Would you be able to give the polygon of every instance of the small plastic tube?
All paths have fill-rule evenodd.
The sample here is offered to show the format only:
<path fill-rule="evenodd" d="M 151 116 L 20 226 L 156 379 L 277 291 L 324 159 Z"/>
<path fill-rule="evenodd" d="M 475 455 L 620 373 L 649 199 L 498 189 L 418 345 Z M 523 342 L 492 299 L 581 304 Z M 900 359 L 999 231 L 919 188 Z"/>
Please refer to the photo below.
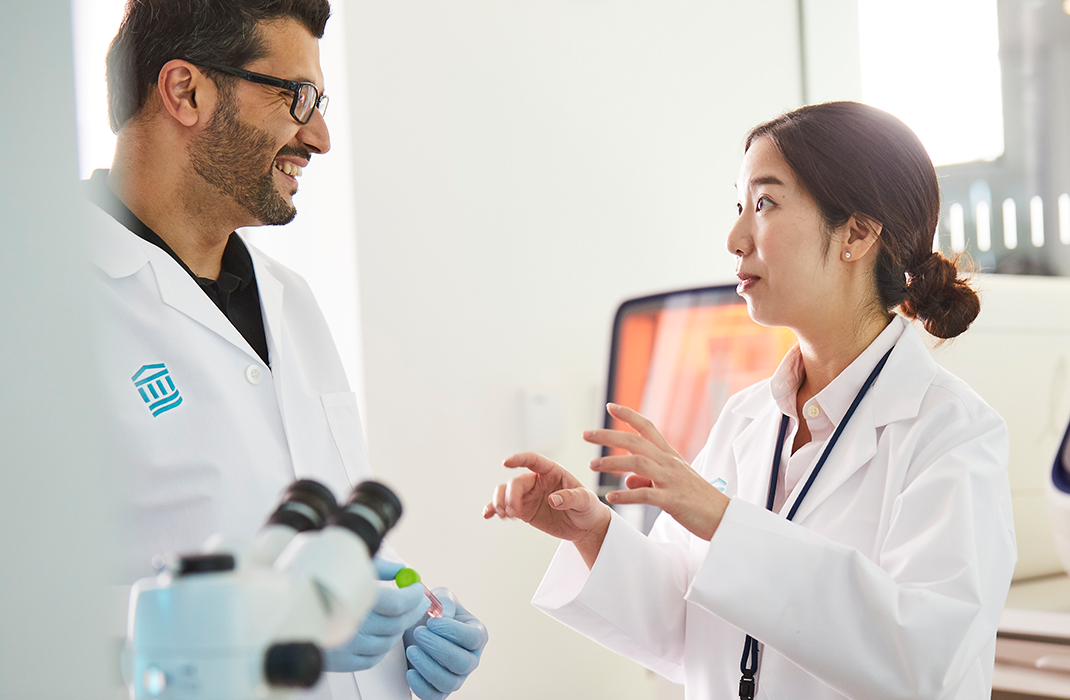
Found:
<path fill-rule="evenodd" d="M 438 618 L 442 616 L 443 607 L 440 602 L 421 580 L 420 576 L 414 569 L 408 568 L 403 568 L 395 575 L 395 582 L 400 587 L 406 587 L 418 583 L 424 588 L 425 593 L 430 601 L 430 606 L 428 612 L 429 617 Z"/>

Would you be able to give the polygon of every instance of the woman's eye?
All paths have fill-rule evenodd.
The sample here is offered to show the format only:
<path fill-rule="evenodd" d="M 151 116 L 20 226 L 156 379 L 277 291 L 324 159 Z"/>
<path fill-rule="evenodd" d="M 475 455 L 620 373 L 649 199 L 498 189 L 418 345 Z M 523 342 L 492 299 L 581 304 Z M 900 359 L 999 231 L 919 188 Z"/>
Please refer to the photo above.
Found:
<path fill-rule="evenodd" d="M 758 198 L 756 205 L 756 211 L 762 211 L 767 204 L 772 204 L 771 200 L 767 197 L 763 195 Z"/>
<path fill-rule="evenodd" d="M 737 202 L 737 215 L 742 215 L 743 208 L 741 204 Z"/>

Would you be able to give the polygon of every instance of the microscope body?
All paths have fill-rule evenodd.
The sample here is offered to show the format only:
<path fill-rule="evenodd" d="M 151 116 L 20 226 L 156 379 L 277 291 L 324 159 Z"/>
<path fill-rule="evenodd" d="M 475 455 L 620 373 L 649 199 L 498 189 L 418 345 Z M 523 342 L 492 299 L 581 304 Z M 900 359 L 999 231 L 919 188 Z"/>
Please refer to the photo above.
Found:
<path fill-rule="evenodd" d="M 270 521 L 254 542 L 248 544 L 211 539 L 202 553 L 177 558 L 158 576 L 137 581 L 131 591 L 126 644 L 123 653 L 123 673 L 133 700 L 254 700 L 291 698 L 299 690 L 312 687 L 322 674 L 322 648 L 340 645 L 353 635 L 377 599 L 379 578 L 371 560 L 382 536 L 400 514 L 400 503 L 396 513 L 374 538 L 358 522 L 355 533 L 351 518 L 322 517 L 327 527 L 298 529 Z M 363 505 L 356 510 L 374 520 Z"/>

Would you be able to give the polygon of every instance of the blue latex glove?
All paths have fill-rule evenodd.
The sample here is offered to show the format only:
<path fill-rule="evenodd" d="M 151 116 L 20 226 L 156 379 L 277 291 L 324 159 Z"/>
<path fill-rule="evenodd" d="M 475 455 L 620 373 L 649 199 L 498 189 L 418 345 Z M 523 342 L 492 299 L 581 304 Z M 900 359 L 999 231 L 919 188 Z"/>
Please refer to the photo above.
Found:
<path fill-rule="evenodd" d="M 324 651 L 326 671 L 343 672 L 360 671 L 373 667 L 384 657 L 386 653 L 400 642 L 405 631 L 418 623 L 427 611 L 430 603 L 421 586 L 411 586 L 399 589 L 392 586 L 380 586 L 377 602 L 355 635 L 346 644 Z M 397 573 L 404 565 L 376 557 L 373 561 L 381 581 L 392 581 Z"/>
<path fill-rule="evenodd" d="M 460 688 L 469 675 L 478 665 L 482 651 L 488 640 L 488 633 L 485 626 L 461 605 L 452 592 L 444 588 L 436 588 L 432 591 L 443 605 L 443 614 L 441 618 L 428 618 L 425 624 L 417 626 L 405 633 L 406 654 L 410 667 L 406 676 L 411 689 L 422 700 L 440 700 Z"/>

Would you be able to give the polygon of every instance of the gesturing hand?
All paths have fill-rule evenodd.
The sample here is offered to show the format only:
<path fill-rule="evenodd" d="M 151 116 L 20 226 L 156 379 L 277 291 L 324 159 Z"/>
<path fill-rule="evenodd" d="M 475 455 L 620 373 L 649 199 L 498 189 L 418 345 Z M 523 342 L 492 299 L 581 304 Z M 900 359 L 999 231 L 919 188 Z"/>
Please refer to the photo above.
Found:
<path fill-rule="evenodd" d="M 517 518 L 552 536 L 577 543 L 596 535 L 600 545 L 610 520 L 610 511 L 593 492 L 586 488 L 568 471 L 554 462 L 538 454 L 528 452 L 511 456 L 502 463 L 507 467 L 528 470 L 505 484 L 497 485 L 492 501 L 484 507 L 483 516 L 486 520 L 497 514 L 500 518 Z"/>
<path fill-rule="evenodd" d="M 629 455 L 611 455 L 593 459 L 589 467 L 594 471 L 629 475 L 625 478 L 626 491 L 614 491 L 606 495 L 610 503 L 640 503 L 654 505 L 665 511 L 685 528 L 702 539 L 709 540 L 716 530 L 727 506 L 729 499 L 695 472 L 679 454 L 673 449 L 650 421 L 634 410 L 614 404 L 608 404 L 607 409 L 611 416 L 634 428 L 639 433 L 605 429 L 584 431 L 584 439 L 595 444 L 627 450 Z"/>

